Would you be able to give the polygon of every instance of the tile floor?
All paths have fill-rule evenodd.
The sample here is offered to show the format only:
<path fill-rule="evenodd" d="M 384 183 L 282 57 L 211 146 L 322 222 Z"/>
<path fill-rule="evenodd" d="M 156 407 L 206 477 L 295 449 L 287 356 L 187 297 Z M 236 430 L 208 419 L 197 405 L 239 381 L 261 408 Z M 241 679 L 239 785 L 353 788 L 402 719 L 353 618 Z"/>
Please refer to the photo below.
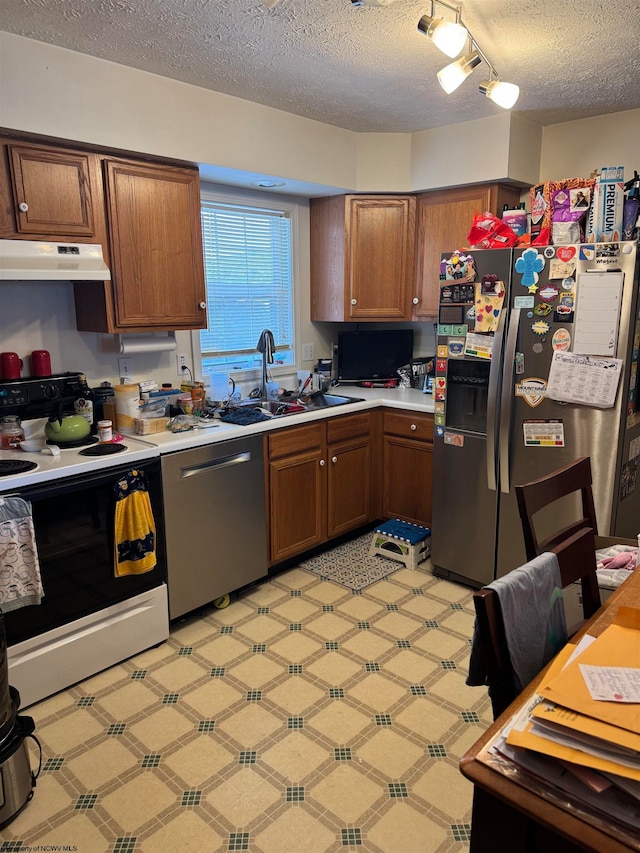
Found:
<path fill-rule="evenodd" d="M 427 562 L 417 571 L 399 570 L 358 593 L 296 567 L 237 595 L 226 610 L 211 609 L 174 626 L 168 641 L 30 708 L 43 749 L 43 767 L 32 802 L 0 834 L 0 851 L 65 849 L 83 853 L 162 853 L 242 851 L 253 853 L 439 853 L 468 850 L 472 786 L 459 774 L 458 760 L 492 720 L 486 690 L 464 686 L 474 613 L 469 589 L 433 577 Z"/>

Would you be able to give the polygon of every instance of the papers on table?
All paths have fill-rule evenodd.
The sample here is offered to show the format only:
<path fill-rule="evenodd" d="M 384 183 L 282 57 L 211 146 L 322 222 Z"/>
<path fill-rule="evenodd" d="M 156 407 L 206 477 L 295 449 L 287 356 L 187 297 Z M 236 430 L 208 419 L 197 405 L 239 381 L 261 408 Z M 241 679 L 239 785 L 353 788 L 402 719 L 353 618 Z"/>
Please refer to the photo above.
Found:
<path fill-rule="evenodd" d="M 510 720 L 490 749 L 532 776 L 571 797 L 582 809 L 593 810 L 604 818 L 609 817 L 624 827 L 640 830 L 640 698 L 632 692 L 640 677 L 640 610 L 620 606 L 614 622 L 597 638 L 584 638 L 579 647 L 568 644 L 554 659 L 531 701 Z M 626 700 L 593 698 L 589 677 L 595 673 L 599 684 L 606 691 L 617 690 L 620 685 L 620 670 L 624 670 L 631 687 Z"/>

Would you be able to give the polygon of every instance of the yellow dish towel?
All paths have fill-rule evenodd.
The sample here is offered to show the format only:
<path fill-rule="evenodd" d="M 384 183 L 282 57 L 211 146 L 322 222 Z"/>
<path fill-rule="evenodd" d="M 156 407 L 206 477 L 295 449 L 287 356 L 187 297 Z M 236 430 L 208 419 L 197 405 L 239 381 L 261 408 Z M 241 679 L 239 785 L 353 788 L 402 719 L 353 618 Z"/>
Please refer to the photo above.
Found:
<path fill-rule="evenodd" d="M 127 575 L 145 573 L 153 569 L 157 563 L 155 550 L 156 530 L 144 472 L 139 469 L 132 469 L 115 484 L 116 501 L 114 527 L 115 533 L 114 573 L 116 577 Z"/>

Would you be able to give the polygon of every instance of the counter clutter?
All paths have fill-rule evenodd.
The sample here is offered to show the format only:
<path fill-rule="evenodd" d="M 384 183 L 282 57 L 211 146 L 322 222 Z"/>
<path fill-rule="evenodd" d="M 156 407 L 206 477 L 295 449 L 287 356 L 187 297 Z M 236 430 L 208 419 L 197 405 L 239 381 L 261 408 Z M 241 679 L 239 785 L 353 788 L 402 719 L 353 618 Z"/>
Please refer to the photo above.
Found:
<path fill-rule="evenodd" d="M 433 412 L 433 399 L 416 389 L 357 388 L 357 395 L 364 401 L 334 408 L 296 414 L 283 418 L 276 418 L 244 426 L 215 421 L 213 427 L 205 427 L 175 434 L 168 431 L 147 436 L 125 435 L 122 442 L 126 450 L 116 456 L 88 457 L 80 455 L 81 448 L 70 448 L 63 450 L 59 456 L 13 450 L 0 450 L 0 460 L 33 461 L 38 467 L 22 474 L 14 474 L 0 478 L 0 493 L 43 482 L 49 482 L 87 472 L 103 470 L 125 461 L 134 462 L 155 458 L 163 454 L 228 440 L 244 435 L 250 435 L 312 422 L 341 415 L 364 411 L 382 406 L 420 412 Z M 31 430 L 28 437 L 35 437 Z"/>

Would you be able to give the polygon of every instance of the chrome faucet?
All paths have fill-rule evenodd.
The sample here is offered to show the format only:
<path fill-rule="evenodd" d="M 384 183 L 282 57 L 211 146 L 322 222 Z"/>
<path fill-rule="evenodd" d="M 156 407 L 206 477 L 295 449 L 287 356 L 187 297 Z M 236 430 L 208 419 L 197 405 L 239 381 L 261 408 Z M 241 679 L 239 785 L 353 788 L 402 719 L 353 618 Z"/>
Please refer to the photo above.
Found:
<path fill-rule="evenodd" d="M 267 396 L 267 364 L 274 364 L 275 343 L 273 333 L 268 329 L 264 329 L 261 334 L 256 346 L 256 351 L 262 354 L 261 397 L 266 400 Z"/>

